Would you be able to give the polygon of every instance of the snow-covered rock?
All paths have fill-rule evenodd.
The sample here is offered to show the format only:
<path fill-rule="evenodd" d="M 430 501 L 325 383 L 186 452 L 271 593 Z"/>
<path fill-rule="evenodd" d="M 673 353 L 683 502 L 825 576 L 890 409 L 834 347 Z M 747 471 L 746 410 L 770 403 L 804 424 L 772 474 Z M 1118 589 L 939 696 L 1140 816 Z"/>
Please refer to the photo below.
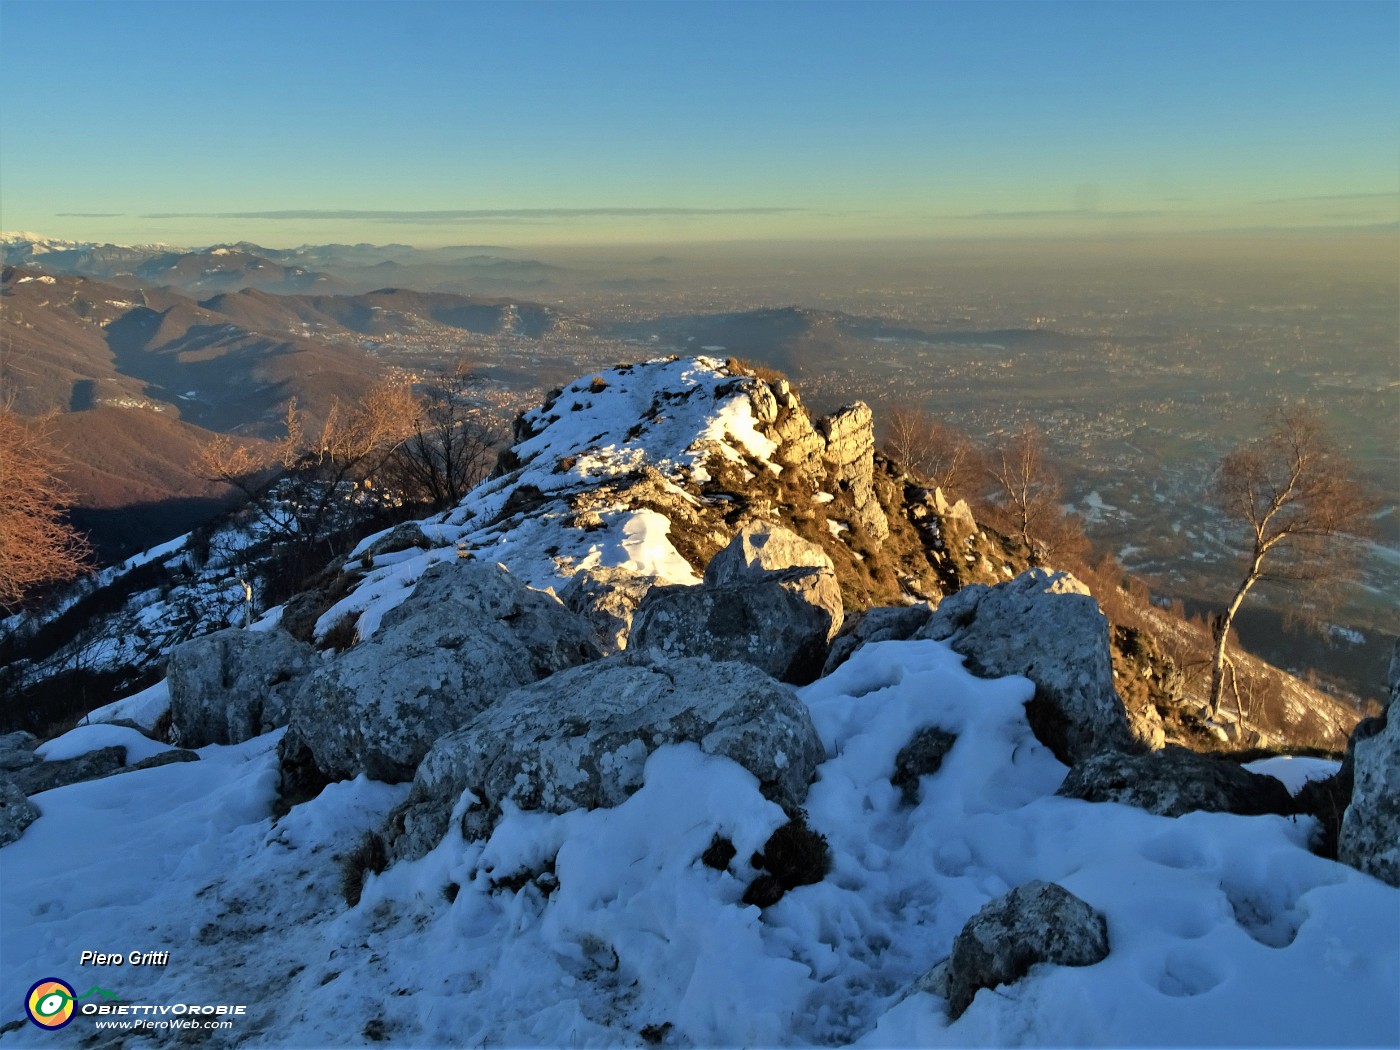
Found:
<path fill-rule="evenodd" d="M 230 628 L 179 644 L 171 652 L 167 669 L 172 721 L 184 746 L 197 747 L 209 744 L 236 744 L 288 724 L 292 700 L 305 678 L 320 664 L 319 655 L 311 646 L 296 640 L 282 630 L 258 631 Z"/>
<path fill-rule="evenodd" d="M 1085 902 L 1056 883 L 1034 880 L 985 905 L 965 926 L 954 941 L 949 970 L 949 1011 L 952 1019 L 962 1016 L 980 989 L 991 989 L 1019 980 L 1036 964 L 1047 963 L 1065 966 L 1088 966 L 1103 960 L 1110 952 L 1105 918 Z"/>
<path fill-rule="evenodd" d="M 588 626 L 551 596 L 528 588 L 500 566 L 467 559 L 439 564 L 423 574 L 407 599 L 387 613 L 373 635 L 310 674 L 294 698 L 288 732 L 283 742 L 284 756 L 308 750 L 323 777 L 335 781 L 363 773 L 389 783 L 411 779 L 419 761 L 438 737 L 462 726 L 498 698 L 513 689 L 600 655 Z"/>
<path fill-rule="evenodd" d="M 1084 758 L 1073 767 L 1057 794 L 1091 802 L 1116 802 L 1135 806 L 1163 816 L 1176 817 L 1191 811 L 1224 812 L 1248 815 L 1292 813 L 1293 809 L 1288 789 L 1275 777 L 1254 773 L 1225 758 L 1199 754 L 1175 745 L 1138 755 L 1107 750 Z"/>
<path fill-rule="evenodd" d="M 1037 688 L 1028 710 L 1039 738 L 1064 762 L 1070 765 L 1101 750 L 1130 747 L 1132 739 L 1124 707 L 1114 688 L 1107 620 L 1084 585 L 1067 573 L 1032 569 L 997 587 L 973 584 L 944 599 L 917 637 L 950 641 L 955 650 L 965 655 L 972 671 L 990 676 L 1018 674 L 1029 678 Z"/>
<path fill-rule="evenodd" d="M 789 818 L 748 769 L 693 742 L 659 746 L 645 760 L 638 787 L 617 805 L 556 813 L 505 806 L 489 837 L 467 841 L 450 822 L 429 853 L 363 878 L 360 903 L 346 906 L 339 865 L 411 792 L 357 776 L 277 814 L 278 731 L 239 745 L 202 748 L 201 760 L 55 789 L 34 800 L 42 815 L 0 853 L 0 986 L 27 989 L 40 974 L 72 975 L 82 950 L 170 947 L 170 967 L 122 966 L 112 986 L 126 1003 L 246 1003 L 228 1031 L 209 1031 L 209 1047 L 242 1046 L 634 1046 L 660 1034 L 665 1045 L 720 1047 L 1196 1046 L 1204 1036 L 1219 1046 L 1387 1046 L 1400 1030 L 1400 889 L 1308 851 L 1312 821 L 1195 812 L 1170 820 L 1136 808 L 1055 797 L 1066 770 L 1032 735 L 1023 705 L 1034 689 L 1025 678 L 977 679 L 945 643 L 916 640 L 867 644 L 827 677 L 796 691 L 820 737 L 819 765 L 802 807 L 830 850 L 830 874 L 761 910 L 743 899 L 757 872 L 749 860 Z M 946 983 L 900 998 L 985 904 L 1035 880 L 1059 884 L 1106 918 L 1112 951 L 1095 966 L 1040 965 L 949 1018 Z M 928 725 L 957 736 L 936 774 L 923 776 L 915 807 L 889 782 L 900 751 Z M 133 1044 L 77 1015 L 66 1044 Z M 5 1047 L 54 1046 L 54 1035 L 29 1024 L 3 1033 Z M 701 861 L 718 837 L 735 847 L 725 871 Z"/>
<path fill-rule="evenodd" d="M 1338 841 L 1338 855 L 1341 860 L 1394 886 L 1400 886 L 1400 708 L 1392 702 L 1385 713 L 1383 725 L 1376 720 L 1360 725 L 1354 739 L 1352 797 L 1344 815 Z M 1362 736 L 1364 729 L 1371 729 L 1369 735 Z"/>
<path fill-rule="evenodd" d="M 118 745 L 97 748 L 74 757 L 41 762 L 10 774 L 11 782 L 26 796 L 81 782 L 104 778 L 120 770 L 125 765 L 125 749 Z"/>
<path fill-rule="evenodd" d="M 153 758 L 171 750 L 170 745 L 154 739 L 133 726 L 102 723 L 79 725 L 59 736 L 45 742 L 36 748 L 35 755 L 47 762 L 76 758 L 103 748 L 118 747 L 122 749 L 124 764 L 131 765 Z"/>
<path fill-rule="evenodd" d="M 647 757 L 659 747 L 691 740 L 706 753 L 729 757 L 757 777 L 766 795 L 790 807 L 800 804 L 823 753 L 809 714 L 790 689 L 748 665 L 695 659 L 655 660 L 633 651 L 564 672 L 502 697 L 467 726 L 439 739 L 420 765 L 408 801 L 397 816 L 390 838 L 395 855 L 415 857 L 436 846 L 448 827 L 449 813 L 459 812 L 463 832 L 469 840 L 488 836 L 506 807 L 555 813 L 617 805 L 640 787 Z"/>

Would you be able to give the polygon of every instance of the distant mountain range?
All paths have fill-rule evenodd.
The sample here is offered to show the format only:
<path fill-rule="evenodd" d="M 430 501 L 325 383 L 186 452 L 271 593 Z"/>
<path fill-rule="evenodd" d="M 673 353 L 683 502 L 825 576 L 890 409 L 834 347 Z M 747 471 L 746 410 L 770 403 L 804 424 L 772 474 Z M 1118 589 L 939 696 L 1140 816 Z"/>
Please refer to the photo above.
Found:
<path fill-rule="evenodd" d="M 549 285 L 568 272 L 564 268 L 521 257 L 506 249 L 480 245 L 421 249 L 403 245 L 335 244 L 276 250 L 247 242 L 192 248 L 157 244 L 133 246 L 58 240 L 31 233 L 0 234 L 0 261 L 50 274 L 90 277 L 130 287 L 164 286 L 197 295 L 253 288 L 277 294 L 313 293 L 352 294 L 395 285 L 452 293 L 498 292 Z"/>
<path fill-rule="evenodd" d="M 364 337 L 435 328 L 537 339 L 566 321 L 555 310 L 533 303 L 387 288 L 360 295 L 277 295 L 252 287 L 196 299 L 166 287 L 131 288 L 122 283 L 6 266 L 0 274 L 0 380 L 21 415 L 53 414 L 54 434 L 73 464 L 66 478 L 78 493 L 78 522 L 93 528 L 103 553 L 114 554 L 156 541 L 187 520 L 168 521 L 166 513 L 182 505 L 192 514 L 206 513 L 212 488 L 189 470 L 196 449 L 214 432 L 237 432 L 251 438 L 279 437 L 286 403 L 294 397 L 310 427 L 324 419 L 335 399 L 352 403 L 388 371 L 385 363 L 363 348 Z M 130 510 L 168 500 L 178 501 L 144 525 L 132 524 Z M 253 256 L 232 251 L 217 258 L 241 268 Z"/>

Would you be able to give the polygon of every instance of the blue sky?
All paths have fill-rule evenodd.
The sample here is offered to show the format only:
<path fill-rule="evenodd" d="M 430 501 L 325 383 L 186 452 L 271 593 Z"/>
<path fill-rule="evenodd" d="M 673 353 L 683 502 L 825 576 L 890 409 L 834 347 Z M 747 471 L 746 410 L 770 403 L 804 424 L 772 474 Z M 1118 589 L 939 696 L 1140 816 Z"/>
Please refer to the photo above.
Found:
<path fill-rule="evenodd" d="M 1050 234 L 1391 223 L 1400 218 L 1400 3 L 984 3 L 502 4 L 175 2 L 149 4 L 0 0 L 0 225 L 70 237 L 203 243 L 246 237 L 273 245 L 328 240 L 527 243 Z"/>

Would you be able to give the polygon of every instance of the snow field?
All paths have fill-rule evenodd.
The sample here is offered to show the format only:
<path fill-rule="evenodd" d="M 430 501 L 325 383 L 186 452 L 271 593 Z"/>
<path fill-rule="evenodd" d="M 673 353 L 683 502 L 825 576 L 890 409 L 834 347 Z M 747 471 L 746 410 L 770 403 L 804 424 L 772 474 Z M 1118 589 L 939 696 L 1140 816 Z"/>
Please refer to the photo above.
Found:
<path fill-rule="evenodd" d="M 755 873 L 747 859 L 786 818 L 747 771 L 694 745 L 661 748 L 647 759 L 644 787 L 617 808 L 557 815 L 508 810 L 488 840 L 466 843 L 454 829 L 430 855 L 368 878 L 356 908 L 340 899 L 337 861 L 405 795 L 406 787 L 343 781 L 273 822 L 276 733 L 232 748 L 202 748 L 202 759 L 37 795 L 43 816 L 3 853 L 3 986 L 22 990 L 46 974 L 75 980 L 80 950 L 170 950 L 166 970 L 124 968 L 99 975 L 129 1001 L 247 1002 L 250 1015 L 209 1045 L 360 1046 L 373 1030 L 392 1046 L 639 1046 L 642 1027 L 669 1023 L 667 1046 L 936 1045 L 1294 1046 L 1395 1045 L 1400 1034 L 1400 891 L 1306 851 L 1312 821 L 1197 813 L 1169 820 L 1131 808 L 1053 797 L 1066 770 L 1032 737 L 1021 707 L 1032 691 L 1025 679 L 976 680 L 942 642 L 890 642 L 865 646 L 833 674 L 802 690 L 827 754 L 806 802 L 810 823 L 831 844 L 831 873 L 762 911 L 739 900 Z M 1110 956 L 1090 968 L 1038 967 L 1016 984 L 980 992 L 964 1016 L 950 1025 L 942 998 L 909 987 L 947 954 L 960 927 L 988 900 L 1034 878 L 1059 882 L 1107 916 Z M 939 772 L 922 780 L 918 805 L 906 808 L 889 780 L 897 753 L 919 728 L 935 724 L 958 737 Z M 716 834 L 730 838 L 738 853 L 723 873 L 698 860 Z M 53 1045 L 51 1036 L 28 1025 L 3 1037 L 16 1045 Z"/>

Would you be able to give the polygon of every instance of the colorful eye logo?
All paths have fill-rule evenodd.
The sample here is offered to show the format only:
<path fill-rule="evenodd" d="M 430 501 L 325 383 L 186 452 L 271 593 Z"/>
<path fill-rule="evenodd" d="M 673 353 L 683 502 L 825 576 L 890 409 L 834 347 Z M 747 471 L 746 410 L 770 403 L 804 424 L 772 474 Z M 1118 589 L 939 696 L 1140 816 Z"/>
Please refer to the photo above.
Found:
<path fill-rule="evenodd" d="M 41 1028 L 55 1030 L 63 1027 L 70 1023 L 74 1015 L 74 990 L 70 985 L 60 979 L 48 978 L 33 984 L 26 998 L 26 1009 L 30 1020 Z"/>

